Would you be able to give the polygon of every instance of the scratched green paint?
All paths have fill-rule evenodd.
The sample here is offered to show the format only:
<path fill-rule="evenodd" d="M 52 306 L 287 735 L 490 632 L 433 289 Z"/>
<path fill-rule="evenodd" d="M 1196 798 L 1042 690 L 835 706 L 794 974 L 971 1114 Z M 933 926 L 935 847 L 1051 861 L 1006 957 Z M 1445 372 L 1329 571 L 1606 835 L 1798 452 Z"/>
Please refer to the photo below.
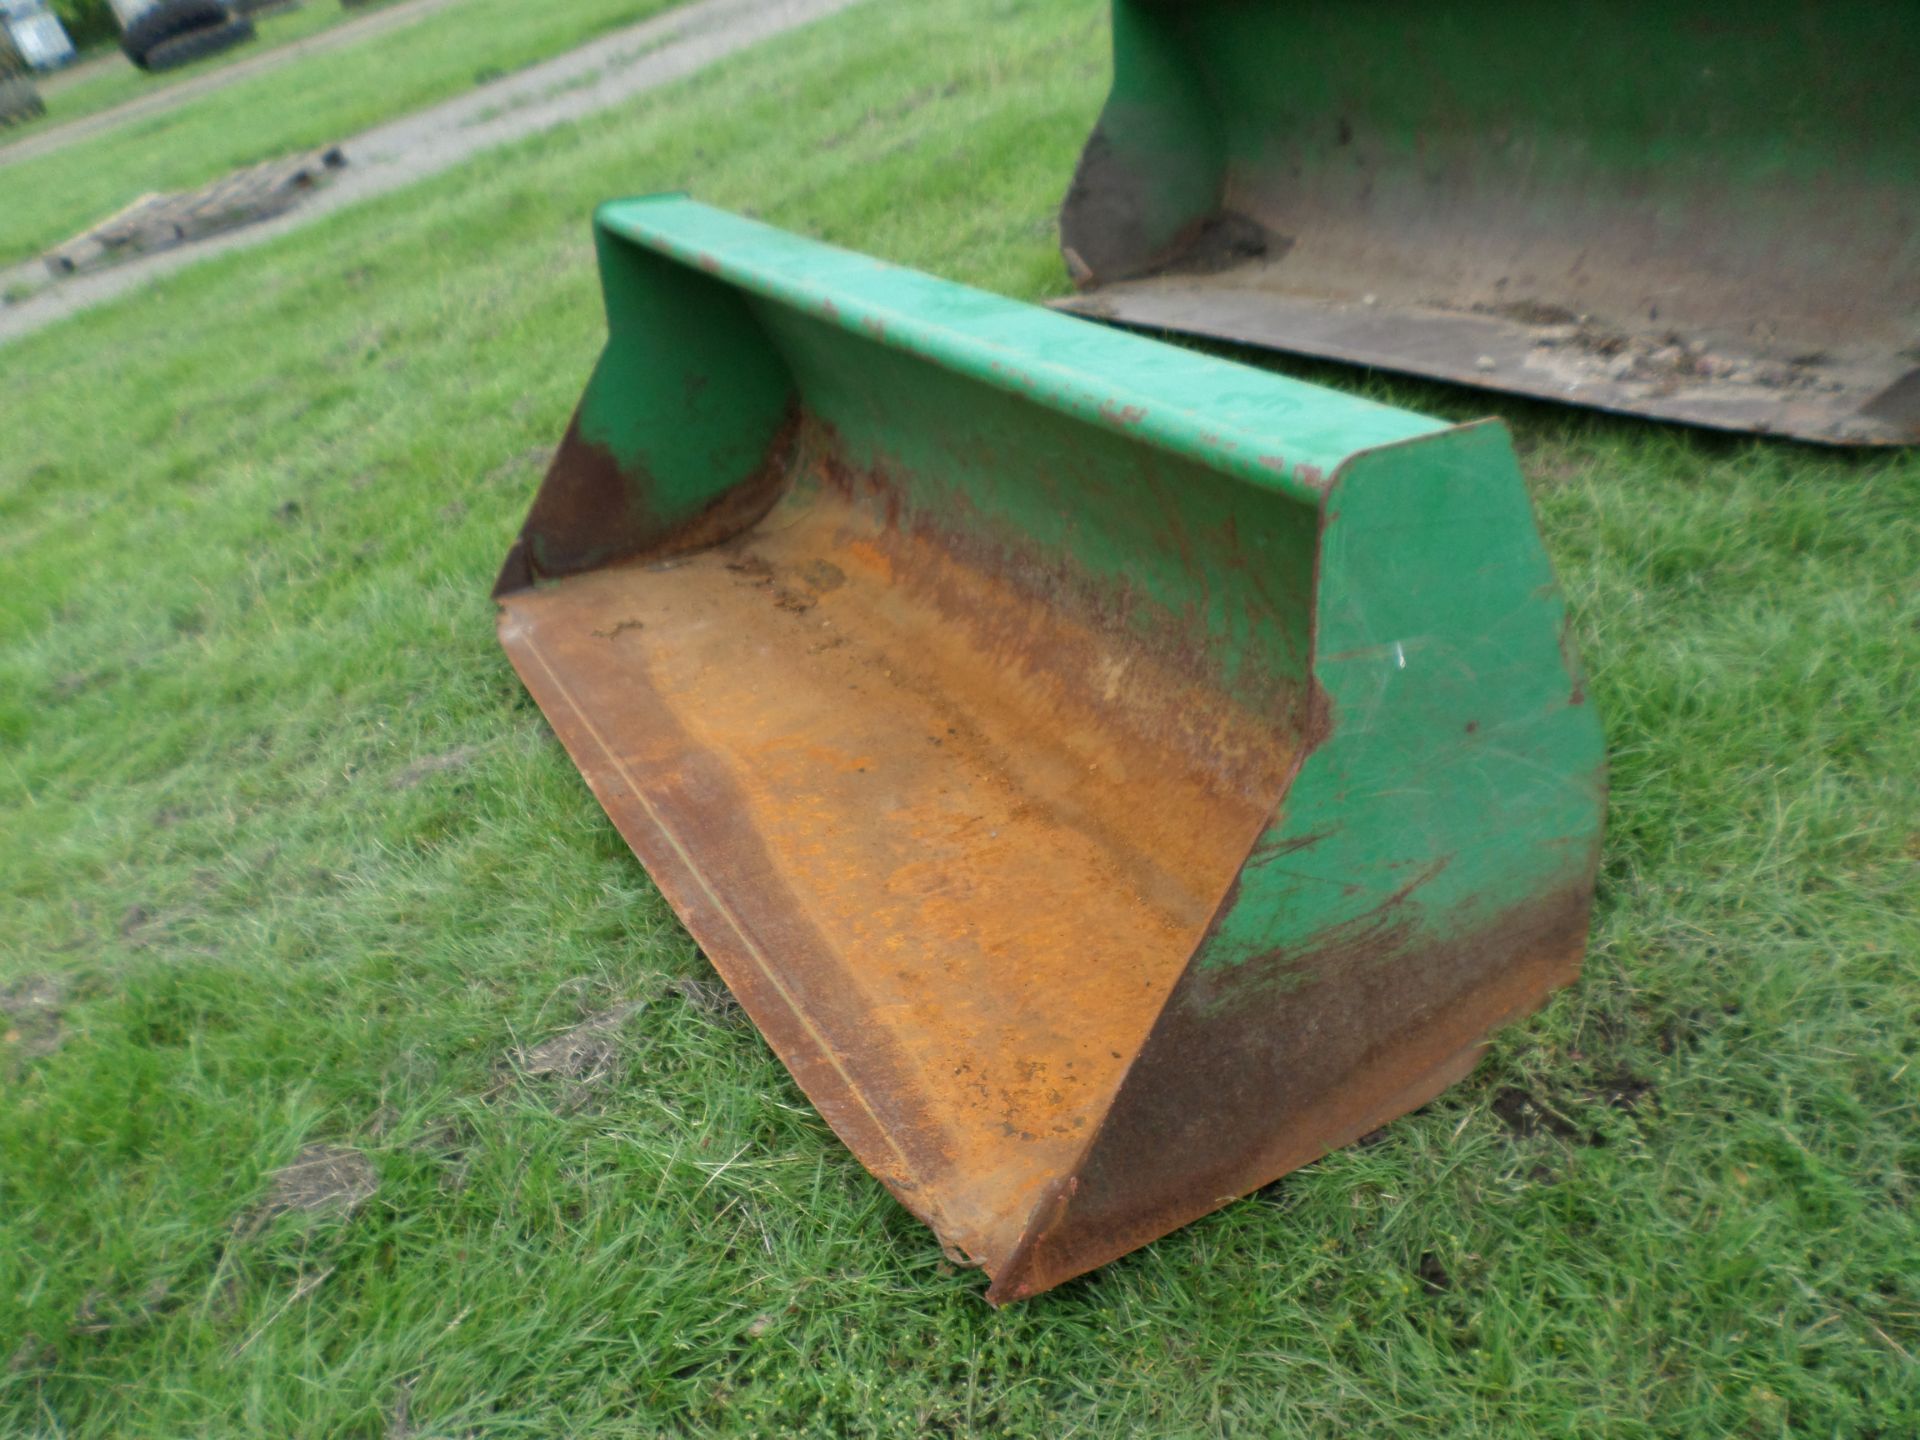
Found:
<path fill-rule="evenodd" d="M 1202 970 L 1255 963 L 1269 971 L 1263 982 L 1282 989 L 1304 978 L 1295 965 L 1323 937 L 1395 907 L 1394 919 L 1441 940 L 1470 931 L 1531 900 L 1574 893 L 1591 882 L 1605 804 L 1601 726 L 1561 645 L 1565 613 L 1504 426 L 1490 423 L 1356 457 L 1329 491 L 1316 612 L 1315 676 L 1331 708 L 1328 738 L 1306 759 L 1258 853 L 1275 857 L 1247 870 L 1233 910 L 1220 921 L 1199 960 Z"/>

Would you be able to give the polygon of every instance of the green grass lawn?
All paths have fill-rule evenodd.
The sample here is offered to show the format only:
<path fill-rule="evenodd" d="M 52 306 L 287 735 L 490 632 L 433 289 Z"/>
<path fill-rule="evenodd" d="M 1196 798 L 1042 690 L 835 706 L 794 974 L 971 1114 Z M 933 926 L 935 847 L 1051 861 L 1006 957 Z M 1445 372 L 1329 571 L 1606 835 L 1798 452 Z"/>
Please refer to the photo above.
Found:
<path fill-rule="evenodd" d="M 1593 948 L 1583 983 L 1501 1036 L 1487 1065 L 1431 1107 L 1085 1279 L 1001 1313 L 832 1138 L 754 1031 L 698 980 L 710 974 L 561 751 L 495 645 L 487 589 L 602 337 L 586 219 L 603 196 L 678 187 L 788 226 L 1026 298 L 1062 291 L 1053 211 L 1106 83 L 1105 25 L 1099 0 L 871 4 L 651 96 L 253 251 L 221 258 L 7 348 L 0 444 L 0 1112 L 0 1434 L 31 1436 L 1197 1436 L 1910 1436 L 1920 1432 L 1920 927 L 1914 903 L 1920 844 L 1920 460 L 1723 438 L 1313 366 L 1295 371 L 1445 416 L 1511 416 L 1613 749 L 1612 813 Z M 280 1167 L 328 1155 L 362 1203 L 303 1208 Z M 627 1003 L 562 1074 L 528 1050 Z"/>
<path fill-rule="evenodd" d="M 0 168 L 0 264 L 35 256 L 150 191 L 182 189 L 205 183 L 244 165 L 344 139 L 383 121 L 434 103 L 668 8 L 674 0 L 568 0 L 563 4 L 505 0 L 466 0 L 410 24 L 228 85 L 159 114 L 137 118 L 53 152 Z"/>

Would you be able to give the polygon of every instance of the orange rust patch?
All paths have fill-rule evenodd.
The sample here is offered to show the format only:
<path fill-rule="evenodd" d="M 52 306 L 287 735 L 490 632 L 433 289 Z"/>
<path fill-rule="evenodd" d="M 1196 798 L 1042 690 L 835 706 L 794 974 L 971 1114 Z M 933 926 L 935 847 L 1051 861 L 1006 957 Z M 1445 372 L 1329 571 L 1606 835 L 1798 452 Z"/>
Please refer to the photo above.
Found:
<path fill-rule="evenodd" d="M 500 631 L 509 654 L 616 823 L 796 1077 L 856 1154 L 947 1240 L 992 1270 L 1005 1261 L 1049 1182 L 1071 1169 L 1278 798 L 1296 757 L 1268 719 L 1240 711 L 1129 646 L 956 559 L 931 538 L 902 535 L 844 496 L 808 487 L 730 543 L 664 564 L 610 568 L 504 597 Z M 630 616 L 644 620 L 613 648 L 595 634 Z"/>

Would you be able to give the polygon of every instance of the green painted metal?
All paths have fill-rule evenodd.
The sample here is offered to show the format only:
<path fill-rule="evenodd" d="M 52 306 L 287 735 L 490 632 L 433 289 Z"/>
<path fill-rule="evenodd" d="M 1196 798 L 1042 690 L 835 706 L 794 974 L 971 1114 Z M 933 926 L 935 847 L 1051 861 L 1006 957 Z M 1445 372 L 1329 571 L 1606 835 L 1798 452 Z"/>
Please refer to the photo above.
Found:
<path fill-rule="evenodd" d="M 808 241 L 674 195 L 608 202 L 595 221 L 609 314 L 610 341 L 602 366 L 646 367 L 651 345 L 682 355 L 691 343 L 704 352 L 683 362 L 695 373 L 734 363 L 746 368 L 757 395 L 764 395 L 770 352 L 746 317 L 781 323 L 783 313 L 818 320 L 1096 427 L 1180 455 L 1205 454 L 1210 467 L 1294 499 L 1317 503 L 1327 474 L 1358 451 L 1444 429 L 1440 422 L 1338 392 L 1139 340 L 863 255 Z M 649 399 L 623 368 L 605 388 L 597 375 L 584 412 L 586 428 L 626 458 L 638 458 L 649 426 L 635 407 Z M 719 297 L 729 289 L 739 292 L 741 313 Z M 687 268 L 710 280 L 711 286 L 688 285 Z M 712 323 L 719 303 L 727 308 L 724 325 Z M 1284 455 L 1272 443 L 1279 435 L 1290 441 Z"/>
<path fill-rule="evenodd" d="M 1908 444 L 1920 436 L 1920 378 L 1911 379 L 1920 351 L 1920 6 L 1899 0 L 1572 0 L 1568 3 L 1294 0 L 1114 0 L 1114 86 L 1062 212 L 1062 241 L 1093 313 L 1547 396 L 1739 428 L 1769 428 L 1826 440 Z"/>
<path fill-rule="evenodd" d="M 825 1116 L 903 1200 L 991 1271 L 995 1301 L 1019 1298 L 1102 1263 L 1419 1104 L 1469 1066 L 1488 1032 L 1576 974 L 1592 895 L 1604 797 L 1602 734 L 1567 641 L 1567 617 L 1504 426 L 1456 426 L 988 294 L 778 231 L 674 195 L 606 204 L 596 219 L 610 341 L 501 579 L 503 639 L 617 820 Z M 662 819 L 683 781 L 653 782 L 628 759 L 654 743 L 631 714 L 592 715 L 570 696 L 585 687 L 521 652 L 537 616 L 519 601 L 621 571 L 802 528 L 832 503 L 847 544 L 935 555 L 1007 603 L 1007 620 L 955 608 L 1012 692 L 1078 660 L 1052 633 L 1053 618 L 1102 650 L 1104 665 L 1186 677 L 1145 743 L 1221 773 L 1222 807 L 1257 806 L 1196 936 L 1167 961 L 1165 997 L 1115 1059 L 1112 1094 L 1080 1147 L 1006 1229 L 963 1226 L 949 1201 L 961 1152 L 891 1115 L 875 1034 L 897 1051 L 937 1043 L 882 1005 L 846 1031 L 823 996 L 896 959 L 853 949 L 834 966 L 781 976 L 774 1007 L 709 907 L 762 903 L 702 812 Z M 1288 761 L 1278 772 L 1215 751 L 1250 733 Z M 810 833 L 862 864 L 853 832 L 822 823 Z M 777 696 L 757 735 L 783 734 Z M 1009 1019 L 1006 1045 L 1036 1031 Z"/>

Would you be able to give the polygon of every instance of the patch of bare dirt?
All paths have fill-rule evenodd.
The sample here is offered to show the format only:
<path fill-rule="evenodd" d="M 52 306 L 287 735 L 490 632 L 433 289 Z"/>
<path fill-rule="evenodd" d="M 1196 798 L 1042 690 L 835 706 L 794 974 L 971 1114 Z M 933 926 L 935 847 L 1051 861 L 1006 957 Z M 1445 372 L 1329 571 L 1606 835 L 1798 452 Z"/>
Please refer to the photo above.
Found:
<path fill-rule="evenodd" d="M 165 1279 L 154 1279 L 135 1297 L 110 1297 L 105 1290 L 91 1290 L 83 1299 L 70 1324 L 71 1333 L 87 1335 L 141 1329 L 154 1323 L 171 1309 L 174 1298 L 171 1286 Z"/>
<path fill-rule="evenodd" d="M 482 753 L 483 747 L 475 745 L 458 747 L 442 754 L 419 758 L 400 771 L 394 782 L 399 788 L 412 788 L 432 776 L 462 769 L 468 766 Z"/>
<path fill-rule="evenodd" d="M 17 1375 L 46 1368 L 54 1363 L 57 1353 L 52 1346 L 41 1341 L 37 1334 L 30 1331 L 25 1333 L 7 1362 L 6 1373 Z"/>
<path fill-rule="evenodd" d="M 622 1002 L 584 1018 L 572 1026 L 536 1044 L 510 1048 L 496 1064 L 494 1082 L 477 1097 L 485 1106 L 497 1103 L 527 1081 L 544 1085 L 556 1108 L 564 1114 L 583 1110 L 616 1072 L 622 1027 L 649 1004 L 645 999 Z M 442 1185 L 454 1192 L 463 1189 L 479 1129 L 473 1116 L 460 1114 L 430 1126 L 410 1146 L 417 1153 L 429 1155 L 446 1167 Z M 367 1133 L 381 1133 L 391 1127 L 393 1118 L 376 1115 L 366 1128 Z"/>
<path fill-rule="evenodd" d="M 557 1106 L 564 1112 L 581 1111 L 615 1072 L 620 1030 L 634 1016 L 646 1008 L 647 1000 L 626 1001 L 586 1018 L 537 1045 L 512 1049 L 504 1059 L 502 1080 L 491 1093 L 500 1094 L 515 1077 L 555 1082 L 558 1087 Z"/>
<path fill-rule="evenodd" d="M 1422 1253 L 1414 1272 L 1429 1293 L 1443 1292 L 1452 1287 L 1453 1279 L 1442 1261 L 1432 1252 Z"/>
<path fill-rule="evenodd" d="M 419 1433 L 411 1423 L 411 1398 L 414 1381 L 409 1379 L 401 1385 L 389 1414 L 386 1430 L 386 1440 L 410 1440 Z"/>
<path fill-rule="evenodd" d="M 552 458 L 554 448 L 550 445 L 541 445 L 528 448 L 500 463 L 482 477 L 482 483 L 491 485 L 511 480 L 518 487 L 530 470 L 544 470 Z"/>
<path fill-rule="evenodd" d="M 118 932 L 121 938 L 137 949 L 152 940 L 151 929 L 156 923 L 158 918 L 155 912 L 144 904 L 136 903 L 124 910 L 118 923 Z"/>
<path fill-rule="evenodd" d="M 1520 1088 L 1503 1088 L 1492 1099 L 1491 1110 L 1516 1138 L 1526 1138 L 1545 1133 L 1582 1145 L 1595 1146 L 1606 1144 L 1605 1136 L 1594 1120 L 1602 1110 L 1632 1114 L 1655 1111 L 1659 1102 L 1655 1083 L 1624 1072 L 1597 1077 L 1584 1086 L 1562 1088 L 1551 1093 L 1534 1093 Z"/>
<path fill-rule="evenodd" d="M 725 984 L 717 980 L 692 977 L 679 977 L 669 983 L 669 989 L 700 1015 L 717 1024 L 736 1028 L 746 1022 L 745 1012 Z"/>
<path fill-rule="evenodd" d="M 358 1149 L 326 1143 L 305 1146 L 292 1162 L 272 1174 L 270 1189 L 256 1217 L 259 1222 L 287 1212 L 320 1213 L 350 1215 L 375 1194 L 379 1185 L 372 1165 Z"/>
<path fill-rule="evenodd" d="M 525 1076 L 558 1078 L 579 1085 L 592 1085 L 605 1077 L 618 1050 L 618 1032 L 631 1017 L 645 1008 L 646 1001 L 628 1001 L 586 1019 L 538 1045 L 511 1050 L 507 1059 L 511 1069 Z"/>
<path fill-rule="evenodd" d="M 57 981 L 47 976 L 28 976 L 0 988 L 0 1039 L 12 1059 L 22 1063 L 43 1058 L 56 1052 L 63 1043 L 62 1004 L 65 992 Z"/>

